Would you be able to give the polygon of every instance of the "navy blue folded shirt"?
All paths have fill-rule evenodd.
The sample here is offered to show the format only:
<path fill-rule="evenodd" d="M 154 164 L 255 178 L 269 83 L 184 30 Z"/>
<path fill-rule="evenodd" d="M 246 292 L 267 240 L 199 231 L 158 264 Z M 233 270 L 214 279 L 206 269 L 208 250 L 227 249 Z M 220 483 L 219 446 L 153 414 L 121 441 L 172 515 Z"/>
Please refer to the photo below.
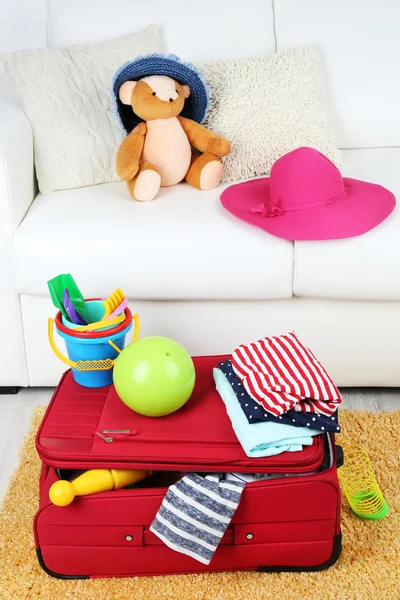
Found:
<path fill-rule="evenodd" d="M 242 409 L 249 423 L 264 421 L 273 421 L 299 427 L 310 426 L 314 429 L 319 429 L 322 431 L 339 433 L 340 429 L 338 421 L 338 411 L 335 412 L 333 416 L 329 417 L 316 413 L 298 412 L 290 410 L 280 416 L 275 416 L 268 412 L 250 396 L 235 373 L 230 359 L 219 363 L 219 367 L 230 383 Z"/>

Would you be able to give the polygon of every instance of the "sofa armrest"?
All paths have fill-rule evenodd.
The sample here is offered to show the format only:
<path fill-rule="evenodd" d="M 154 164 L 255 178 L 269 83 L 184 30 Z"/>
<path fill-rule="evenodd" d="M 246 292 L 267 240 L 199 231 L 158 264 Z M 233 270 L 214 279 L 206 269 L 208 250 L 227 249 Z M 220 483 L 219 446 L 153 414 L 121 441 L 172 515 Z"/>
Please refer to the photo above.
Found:
<path fill-rule="evenodd" d="M 19 105 L 10 99 L 4 99 L 0 97 L 0 236 L 4 238 L 13 233 L 22 221 L 36 194 L 36 184 L 33 155 L 33 138 L 32 131 L 29 121 Z M 3 77 L 0 77 L 0 89 L 3 83 Z"/>
<path fill-rule="evenodd" d="M 3 316 L 2 338 L 5 342 L 0 347 L 0 386 L 27 386 L 29 382 L 27 368 L 20 300 L 19 295 L 15 288 L 15 275 L 13 265 L 13 233 L 20 224 L 36 195 L 36 185 L 33 158 L 33 138 L 30 123 L 21 108 L 18 99 L 10 88 L 9 78 L 3 73 L 0 77 L 0 283 L 0 312 Z"/>

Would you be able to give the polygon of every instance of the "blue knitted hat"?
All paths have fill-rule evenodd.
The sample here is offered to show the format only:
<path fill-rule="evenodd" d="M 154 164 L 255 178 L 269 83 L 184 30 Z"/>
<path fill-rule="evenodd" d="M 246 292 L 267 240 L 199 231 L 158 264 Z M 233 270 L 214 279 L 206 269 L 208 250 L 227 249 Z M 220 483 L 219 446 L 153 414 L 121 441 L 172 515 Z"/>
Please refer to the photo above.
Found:
<path fill-rule="evenodd" d="M 210 88 L 206 82 L 203 74 L 190 63 L 182 61 L 178 56 L 171 54 L 160 54 L 156 53 L 138 57 L 132 61 L 126 62 L 114 75 L 112 87 L 112 104 L 116 116 L 126 133 L 130 133 L 137 124 L 142 121 L 133 111 L 131 106 L 125 105 L 119 100 L 119 88 L 127 81 L 135 81 L 151 75 L 165 75 L 171 77 L 179 83 L 190 87 L 192 93 L 185 101 L 181 116 L 191 119 L 199 123 L 204 121 L 209 108 Z"/>

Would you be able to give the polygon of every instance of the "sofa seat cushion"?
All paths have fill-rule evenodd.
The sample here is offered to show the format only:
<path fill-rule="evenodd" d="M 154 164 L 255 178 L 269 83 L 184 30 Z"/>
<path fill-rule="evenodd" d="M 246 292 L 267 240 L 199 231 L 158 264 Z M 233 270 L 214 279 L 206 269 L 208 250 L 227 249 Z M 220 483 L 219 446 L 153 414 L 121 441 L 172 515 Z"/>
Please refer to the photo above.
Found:
<path fill-rule="evenodd" d="M 337 240 L 299 242 L 295 242 L 295 264 L 294 291 L 295 295 L 310 298 L 324 298 L 346 300 L 400 300 L 400 209 L 398 205 L 386 221 L 362 236 Z M 400 178 L 398 166 L 400 162 L 400 148 L 352 149 L 343 151 L 344 164 L 341 170 L 344 176 L 358 178 L 385 186 L 394 193 L 400 204 Z"/>
<path fill-rule="evenodd" d="M 292 297 L 293 243 L 275 238 L 234 218 L 221 205 L 219 197 L 226 184 L 214 190 L 200 192 L 184 183 L 172 188 L 163 188 L 156 199 L 149 203 L 140 203 L 130 199 L 125 183 L 110 183 L 74 190 L 60 191 L 47 195 L 38 195 L 14 237 L 16 285 L 20 293 L 34 295 L 48 295 L 46 282 L 58 273 L 71 272 L 86 297 L 103 296 L 120 286 L 131 299 L 282 299 Z"/>

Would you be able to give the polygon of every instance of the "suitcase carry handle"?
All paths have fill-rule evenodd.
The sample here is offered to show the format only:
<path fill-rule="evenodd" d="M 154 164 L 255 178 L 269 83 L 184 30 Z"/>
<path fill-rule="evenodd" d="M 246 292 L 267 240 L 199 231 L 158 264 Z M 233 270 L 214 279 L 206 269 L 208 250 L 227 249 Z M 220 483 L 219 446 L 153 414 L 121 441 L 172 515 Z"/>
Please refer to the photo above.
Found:
<path fill-rule="evenodd" d="M 53 331 L 54 320 L 51 318 L 48 319 L 48 338 L 51 347 L 58 358 L 70 367 L 79 371 L 108 370 L 113 368 L 116 359 L 105 359 L 82 361 L 78 361 L 76 362 L 71 360 L 61 353 L 61 352 L 57 347 L 55 343 Z M 135 314 L 133 317 L 135 326 L 134 329 L 135 333 L 132 341 L 135 341 L 139 335 L 139 315 Z M 116 346 L 110 339 L 108 343 L 116 350 L 120 353 L 121 349 Z"/>
<path fill-rule="evenodd" d="M 344 453 L 342 448 L 340 445 L 336 445 L 335 447 L 336 453 L 336 468 L 339 469 L 344 463 Z"/>

